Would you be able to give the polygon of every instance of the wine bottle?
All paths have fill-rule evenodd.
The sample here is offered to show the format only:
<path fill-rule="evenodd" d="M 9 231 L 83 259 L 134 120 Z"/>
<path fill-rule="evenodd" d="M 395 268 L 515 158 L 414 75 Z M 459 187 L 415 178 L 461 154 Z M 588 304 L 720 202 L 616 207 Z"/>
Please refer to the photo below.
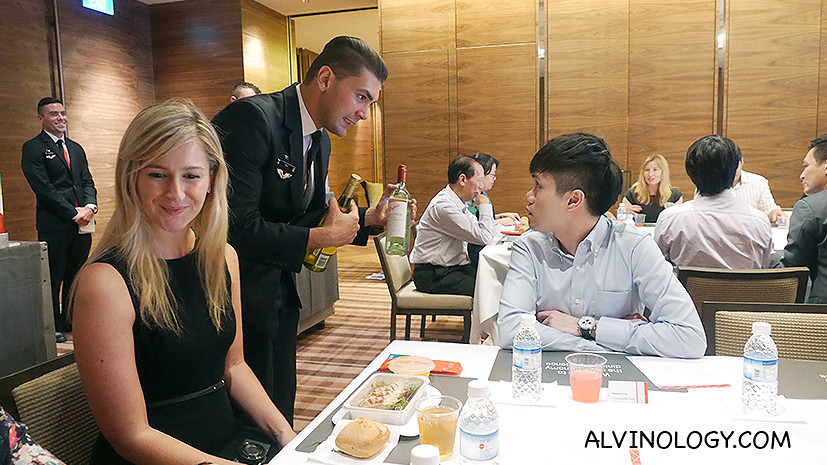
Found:
<path fill-rule="evenodd" d="M 406 177 L 407 169 L 405 165 L 399 165 L 398 172 L 398 181 L 397 186 L 389 198 L 387 219 L 386 226 L 386 254 L 393 255 L 403 256 L 409 254 L 410 248 L 411 197 L 406 188 Z"/>
<path fill-rule="evenodd" d="M 331 257 L 335 254 L 337 247 L 326 247 L 324 248 L 317 248 L 307 252 L 303 263 L 309 269 L 315 272 L 321 272 L 325 270 Z M 353 172 L 338 200 L 339 209 L 344 213 L 348 213 L 355 190 L 361 181 L 361 177 Z M 326 211 L 319 224 L 320 227 L 324 225 L 327 217 Z"/>

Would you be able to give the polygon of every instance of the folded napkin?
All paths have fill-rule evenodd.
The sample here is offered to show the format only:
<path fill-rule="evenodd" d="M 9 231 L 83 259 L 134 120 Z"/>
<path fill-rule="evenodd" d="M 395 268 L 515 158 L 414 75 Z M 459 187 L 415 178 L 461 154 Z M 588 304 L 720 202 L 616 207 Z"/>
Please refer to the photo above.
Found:
<path fill-rule="evenodd" d="M 400 436 L 399 427 L 392 425 L 386 425 L 390 431 L 390 437 L 383 450 L 371 458 L 361 459 L 345 455 L 339 452 L 335 444 L 335 440 L 340 431 L 352 420 L 346 420 L 342 419 L 336 424 L 330 436 L 324 441 L 318 445 L 315 451 L 308 455 L 307 462 L 329 465 L 355 465 L 378 464 L 383 463 L 393 449 L 397 444 Z"/>

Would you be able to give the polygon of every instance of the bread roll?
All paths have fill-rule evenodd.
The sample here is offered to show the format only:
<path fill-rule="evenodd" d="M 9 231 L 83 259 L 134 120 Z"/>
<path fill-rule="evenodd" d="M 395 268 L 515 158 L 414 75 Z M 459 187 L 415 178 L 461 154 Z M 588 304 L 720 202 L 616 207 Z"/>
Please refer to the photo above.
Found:
<path fill-rule="evenodd" d="M 387 426 L 366 418 L 361 417 L 347 424 L 337 436 L 335 442 L 336 446 L 343 452 L 357 458 L 368 458 L 373 456 L 383 449 L 390 436 L 390 432 Z"/>

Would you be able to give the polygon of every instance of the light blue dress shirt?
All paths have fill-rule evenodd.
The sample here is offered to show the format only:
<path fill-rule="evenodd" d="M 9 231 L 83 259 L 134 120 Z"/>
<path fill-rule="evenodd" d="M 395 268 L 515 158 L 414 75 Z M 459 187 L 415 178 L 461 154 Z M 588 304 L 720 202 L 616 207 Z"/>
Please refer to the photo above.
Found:
<path fill-rule="evenodd" d="M 535 326 L 540 334 L 544 350 L 601 351 L 613 350 L 638 355 L 652 355 L 681 358 L 700 358 L 706 350 L 706 337 L 697 312 L 688 293 L 679 282 L 651 236 L 632 226 L 601 217 L 593 229 L 579 245 L 574 256 L 563 252 L 553 234 L 535 231 L 525 234 L 513 244 L 509 268 L 503 288 L 497 322 L 502 346 L 510 349 L 522 314 L 556 309 L 577 317 L 589 315 L 599 318 L 595 342 L 566 333 L 537 322 Z M 630 321 L 623 318 L 643 311 L 645 306 L 651 309 L 650 322 Z"/>

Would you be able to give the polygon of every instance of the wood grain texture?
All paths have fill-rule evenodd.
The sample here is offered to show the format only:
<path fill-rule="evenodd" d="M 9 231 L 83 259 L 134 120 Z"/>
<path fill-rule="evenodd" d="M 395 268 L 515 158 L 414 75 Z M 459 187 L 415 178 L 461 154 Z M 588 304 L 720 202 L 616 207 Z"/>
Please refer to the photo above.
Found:
<path fill-rule="evenodd" d="M 36 105 L 39 99 L 52 94 L 51 87 L 49 53 L 49 32 L 45 2 L 31 2 L 27 0 L 14 0 L 8 5 L 4 14 L 0 15 L 0 40 L 4 45 L 0 50 L 0 100 L 4 109 L 0 114 L 0 126 L 4 127 L 0 135 L 0 171 L 4 208 L 4 227 L 12 240 L 36 241 L 35 216 L 35 198 L 21 170 L 22 144 L 42 130 L 37 118 Z"/>
<path fill-rule="evenodd" d="M 389 70 L 389 77 L 385 84 L 383 113 L 385 158 L 385 179 L 396 180 L 398 164 L 406 164 L 408 168 L 408 191 L 418 200 L 420 213 L 424 210 L 430 200 L 447 182 L 446 170 L 449 159 L 449 71 L 447 50 L 385 53 L 384 58 Z"/>
<path fill-rule="evenodd" d="M 581 131 L 598 135 L 606 140 L 615 159 L 623 168 L 627 167 L 629 59 L 629 12 L 628 1 L 582 0 L 566 0 L 551 2 L 547 8 L 547 34 L 546 50 L 548 102 L 547 125 L 549 138 L 566 133 Z"/>
<path fill-rule="evenodd" d="M 59 0 L 58 5 L 61 24 L 61 39 L 63 51 L 64 76 L 69 137 L 81 144 L 86 152 L 90 170 L 98 190 L 97 232 L 93 237 L 93 246 L 102 235 L 114 208 L 114 166 L 121 137 L 132 118 L 142 109 L 154 103 L 154 97 L 149 90 L 153 85 L 151 68 L 147 68 L 151 54 L 149 19 L 149 7 L 138 2 L 124 0 L 115 3 L 117 14 L 113 16 L 102 15 L 84 8 L 72 0 Z"/>
<path fill-rule="evenodd" d="M 500 212 L 509 211 L 524 212 L 525 194 L 532 184 L 528 171 L 529 162 L 537 150 L 538 107 L 536 43 L 525 44 L 464 48 L 457 49 L 457 102 L 459 154 L 466 155 L 481 151 L 491 154 L 501 162 L 497 174 L 497 182 L 490 194 L 496 210 Z"/>
<path fill-rule="evenodd" d="M 507 44 L 536 42 L 538 0 L 512 0 L 505 2 L 494 0 L 456 0 L 456 47 L 463 47 L 483 45 Z"/>
<path fill-rule="evenodd" d="M 189 98 L 210 118 L 229 103 L 229 96 L 235 83 L 244 80 L 241 11 L 240 0 L 195 0 L 191 1 L 150 5 L 156 98 L 161 101 L 173 98 Z"/>
<path fill-rule="evenodd" d="M 383 53 L 418 50 L 442 49 L 456 46 L 456 24 L 455 0 L 379 0 L 380 20 L 380 38 Z"/>
<path fill-rule="evenodd" d="M 687 148 L 700 137 L 711 134 L 713 130 L 716 18 L 716 0 L 630 0 L 629 115 L 629 139 L 628 164 L 635 177 L 644 158 L 653 153 L 662 153 L 670 163 L 673 183 L 685 194 L 694 192 L 694 186 L 686 175 L 683 162 Z"/>
<path fill-rule="evenodd" d="M 286 87 L 291 83 L 290 72 L 291 47 L 288 39 L 287 18 L 253 0 L 241 0 L 242 31 L 244 80 L 255 84 L 265 93 L 278 91 Z"/>
<path fill-rule="evenodd" d="M 790 0 L 783 2 L 758 2 L 742 0 L 729 0 L 728 5 L 728 57 L 726 135 L 740 146 L 744 159 L 744 169 L 768 177 L 777 204 L 790 209 L 803 192 L 798 177 L 808 143 L 817 133 L 816 121 L 819 101 L 819 51 L 821 39 L 821 16 L 822 5 L 820 0 Z"/>
<path fill-rule="evenodd" d="M 827 25 L 824 24 L 827 19 L 827 0 L 822 0 L 822 7 L 821 16 L 822 20 L 820 36 L 820 50 L 819 77 L 819 90 L 817 122 L 817 136 L 827 133 Z"/>

